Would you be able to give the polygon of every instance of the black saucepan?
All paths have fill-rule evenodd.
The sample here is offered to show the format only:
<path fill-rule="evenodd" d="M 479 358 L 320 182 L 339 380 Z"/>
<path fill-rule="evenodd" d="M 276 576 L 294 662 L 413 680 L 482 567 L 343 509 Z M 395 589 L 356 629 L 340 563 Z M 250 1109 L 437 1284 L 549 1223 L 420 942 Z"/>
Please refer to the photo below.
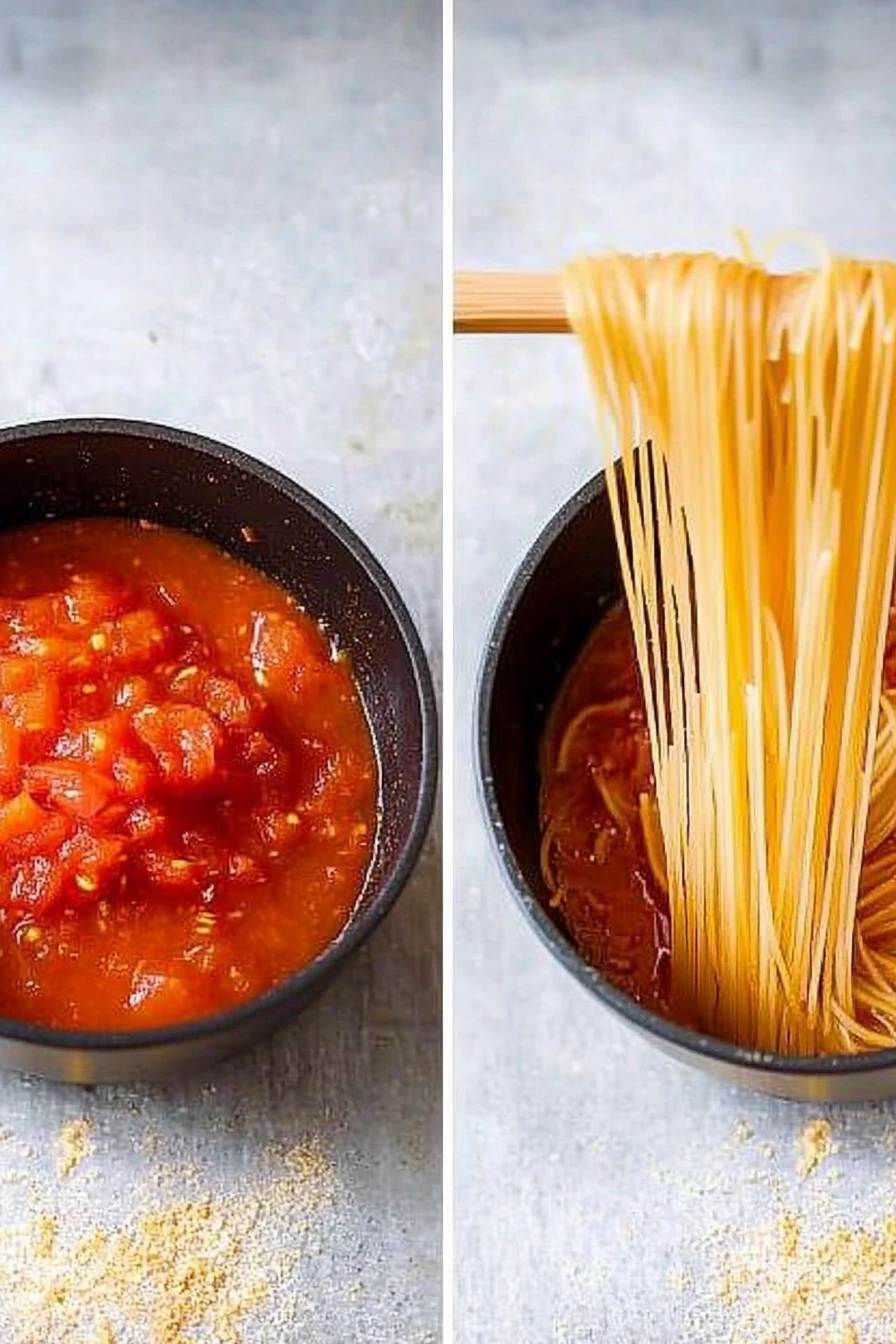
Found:
<path fill-rule="evenodd" d="M 416 863 L 432 815 L 437 765 L 436 713 L 429 669 L 411 618 L 388 576 L 349 527 L 309 493 L 273 470 L 238 451 L 198 435 L 151 424 L 101 419 L 38 423 L 0 431 L 0 530 L 50 518 L 109 515 L 145 518 L 203 536 L 277 580 L 332 631 L 351 656 L 373 734 L 381 770 L 381 819 L 375 855 L 358 909 L 342 934 L 317 960 L 262 997 L 220 1015 L 172 1027 L 128 1033 L 59 1031 L 0 1018 L 0 1064 L 69 1081 L 88 1082 L 156 1077 L 199 1067 L 251 1043 L 296 1014 L 332 980 L 395 902 Z"/>
<path fill-rule="evenodd" d="M 746 1050 L 671 1023 L 637 1004 L 584 961 L 561 926 L 548 913 L 539 862 L 538 791 L 538 748 L 547 713 L 564 677 L 599 618 L 622 594 L 617 552 L 603 472 L 571 498 L 550 521 L 520 565 L 503 598 L 489 638 L 479 685 L 477 737 L 480 786 L 484 807 L 498 855 L 520 909 L 558 961 L 601 1002 L 670 1055 L 728 1081 L 787 1098 L 821 1101 L 873 1099 L 896 1094 L 896 1050 L 818 1058 L 795 1058 Z"/>

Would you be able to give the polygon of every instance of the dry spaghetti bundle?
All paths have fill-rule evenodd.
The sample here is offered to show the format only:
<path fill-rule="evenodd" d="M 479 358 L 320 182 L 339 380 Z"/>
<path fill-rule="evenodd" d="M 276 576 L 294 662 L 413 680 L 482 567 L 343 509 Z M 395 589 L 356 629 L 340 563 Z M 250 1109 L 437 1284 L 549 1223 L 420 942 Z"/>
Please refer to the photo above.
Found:
<path fill-rule="evenodd" d="M 622 459 L 606 476 L 647 712 L 660 835 L 645 804 L 647 840 L 670 896 L 673 1003 L 705 1029 L 752 1047 L 798 1053 L 864 1048 L 896 1040 L 896 706 L 880 692 L 896 546 L 896 420 L 893 416 L 896 266 L 823 257 L 817 271 L 782 277 L 755 263 L 704 255 L 634 258 L 612 255 L 571 265 L 565 277 L 569 318 L 584 346 L 608 461 Z"/>

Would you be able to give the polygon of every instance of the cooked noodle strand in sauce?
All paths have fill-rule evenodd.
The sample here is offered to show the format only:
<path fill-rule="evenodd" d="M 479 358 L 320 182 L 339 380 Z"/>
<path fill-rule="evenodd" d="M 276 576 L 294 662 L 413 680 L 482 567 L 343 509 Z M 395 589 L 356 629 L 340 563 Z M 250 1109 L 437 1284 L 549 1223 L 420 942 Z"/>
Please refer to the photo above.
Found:
<path fill-rule="evenodd" d="M 542 871 L 551 906 L 586 960 L 632 997 L 666 1016 L 670 1015 L 670 926 L 663 851 L 636 651 L 626 606 L 618 603 L 599 621 L 565 679 L 551 709 L 542 742 L 540 812 L 542 832 Z M 876 751 L 883 765 L 871 812 L 862 877 L 860 935 L 870 943 L 889 929 L 896 895 L 896 816 L 893 809 L 894 775 L 883 772 L 896 748 L 896 608 L 889 623 Z"/>

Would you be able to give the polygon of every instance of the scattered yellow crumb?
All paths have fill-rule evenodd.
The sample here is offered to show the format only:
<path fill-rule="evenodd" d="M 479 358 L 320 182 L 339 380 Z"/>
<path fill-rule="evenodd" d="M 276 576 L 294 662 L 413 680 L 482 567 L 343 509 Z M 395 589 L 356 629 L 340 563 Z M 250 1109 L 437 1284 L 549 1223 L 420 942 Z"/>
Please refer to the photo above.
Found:
<path fill-rule="evenodd" d="M 247 1321 L 269 1302 L 277 1304 L 278 1320 L 287 1306 L 276 1294 L 280 1275 L 292 1272 L 303 1256 L 314 1252 L 309 1237 L 315 1216 L 331 1204 L 337 1187 L 333 1169 L 318 1143 L 311 1141 L 281 1151 L 275 1169 L 239 1183 L 226 1195 L 177 1179 L 178 1195 L 166 1199 L 161 1181 L 150 1204 L 136 1198 L 134 1209 L 113 1226 L 99 1223 L 83 1208 L 59 1219 L 35 1197 L 35 1215 L 21 1224 L 0 1226 L 0 1316 L 13 1333 L 1 1332 L 3 1344 L 33 1344 L 36 1340 L 116 1344 L 116 1331 L 140 1327 L 151 1344 L 198 1344 L 199 1338 L 217 1344 L 242 1344 Z M 64 1126 L 65 1143 L 60 1143 L 59 1174 L 68 1175 L 87 1150 L 89 1128 L 84 1120 Z M 288 1235 L 288 1250 L 272 1251 L 272 1235 L 280 1242 Z"/>
<path fill-rule="evenodd" d="M 830 1340 L 830 1344 L 860 1344 L 859 1337 L 854 1327 L 848 1323 L 842 1323 L 836 1329 Z"/>
<path fill-rule="evenodd" d="M 794 1256 L 798 1247 L 801 1230 L 801 1224 L 795 1215 L 788 1213 L 781 1216 L 778 1221 L 778 1228 L 781 1238 L 781 1247 L 783 1255 L 789 1258 Z"/>
<path fill-rule="evenodd" d="M 688 1290 L 691 1284 L 690 1276 L 683 1269 L 672 1269 L 667 1276 L 667 1283 L 671 1290 L 680 1294 Z"/>
<path fill-rule="evenodd" d="M 35 1255 L 45 1259 L 51 1255 L 55 1245 L 58 1229 L 57 1220 L 51 1215 L 45 1213 L 37 1216 L 33 1224 L 33 1250 Z"/>
<path fill-rule="evenodd" d="M 753 1130 L 745 1121 L 739 1120 L 735 1126 L 734 1135 L 735 1143 L 742 1144 L 750 1140 L 753 1136 Z"/>
<path fill-rule="evenodd" d="M 328 1179 L 331 1174 L 331 1166 L 316 1140 L 292 1146 L 285 1154 L 285 1162 L 287 1166 L 297 1172 L 299 1176 L 306 1180 L 319 1180 Z"/>
<path fill-rule="evenodd" d="M 859 1334 L 859 1320 L 893 1321 L 896 1317 L 896 1215 L 863 1227 L 837 1222 L 816 1233 L 808 1233 L 800 1215 L 787 1211 L 769 1225 L 728 1235 L 716 1282 L 717 1298 L 724 1306 L 733 1337 L 761 1344 L 870 1344 L 883 1336 Z"/>
<path fill-rule="evenodd" d="M 90 1122 L 82 1117 L 65 1122 L 61 1128 L 57 1142 L 57 1174 L 61 1179 L 70 1176 L 80 1165 L 90 1150 Z"/>
<path fill-rule="evenodd" d="M 798 1138 L 797 1145 L 799 1156 L 798 1172 L 801 1177 L 806 1177 L 816 1170 L 819 1165 L 832 1151 L 831 1132 L 831 1124 L 827 1119 L 817 1118 L 807 1123 Z"/>
<path fill-rule="evenodd" d="M 138 1146 L 141 1152 L 149 1156 L 155 1156 L 159 1152 L 161 1145 L 160 1138 L 157 1132 L 150 1130 L 140 1140 Z"/>
<path fill-rule="evenodd" d="M 263 1280 L 238 1283 L 234 1266 L 243 1268 L 241 1259 L 255 1210 L 227 1211 L 221 1202 L 210 1199 L 170 1206 L 143 1214 L 119 1229 L 107 1231 L 99 1226 L 65 1242 L 44 1214 L 22 1227 L 8 1229 L 3 1241 L 8 1263 L 0 1273 L 4 1305 L 14 1304 L 21 1341 L 50 1329 L 60 1336 L 90 1324 L 102 1340 L 107 1311 L 150 1328 L 154 1344 L 187 1344 L 196 1328 L 217 1331 L 215 1338 L 233 1344 L 239 1340 L 238 1323 L 267 1296 Z"/>

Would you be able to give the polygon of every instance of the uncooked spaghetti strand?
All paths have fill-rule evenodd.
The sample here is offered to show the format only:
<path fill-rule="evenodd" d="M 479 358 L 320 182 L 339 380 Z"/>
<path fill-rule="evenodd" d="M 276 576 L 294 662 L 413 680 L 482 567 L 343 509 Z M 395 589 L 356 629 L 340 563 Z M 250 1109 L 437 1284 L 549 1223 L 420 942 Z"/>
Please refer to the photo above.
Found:
<path fill-rule="evenodd" d="M 605 440 L 616 442 L 622 461 L 608 488 L 645 700 L 670 910 L 673 994 L 703 1026 L 749 1045 L 787 1049 L 868 1048 L 896 1018 L 896 920 L 888 884 L 896 881 L 896 862 L 883 851 L 896 823 L 896 726 L 878 699 L 896 547 L 896 417 L 892 417 L 896 267 L 831 259 L 822 251 L 816 272 L 776 277 L 757 264 L 698 257 L 601 258 L 571 267 L 565 279 L 571 322 L 582 340 Z M 642 829 L 647 844 L 650 817 L 641 801 Z"/>

